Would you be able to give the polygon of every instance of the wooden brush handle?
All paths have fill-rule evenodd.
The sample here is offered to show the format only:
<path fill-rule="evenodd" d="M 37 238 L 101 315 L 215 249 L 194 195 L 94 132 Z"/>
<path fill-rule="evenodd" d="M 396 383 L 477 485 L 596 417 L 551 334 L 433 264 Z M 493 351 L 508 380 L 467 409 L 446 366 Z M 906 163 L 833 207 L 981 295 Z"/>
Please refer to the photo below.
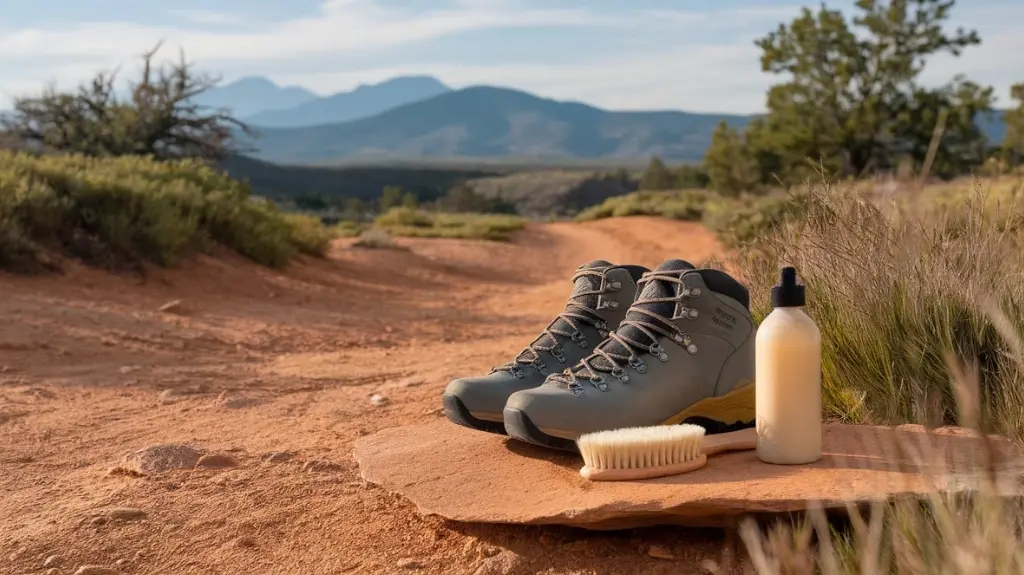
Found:
<path fill-rule="evenodd" d="M 755 427 L 743 430 L 714 435 L 708 435 L 704 436 L 702 446 L 702 453 L 706 456 L 711 456 L 718 453 L 729 451 L 734 451 L 751 450 L 756 448 L 757 440 L 757 435 Z"/>

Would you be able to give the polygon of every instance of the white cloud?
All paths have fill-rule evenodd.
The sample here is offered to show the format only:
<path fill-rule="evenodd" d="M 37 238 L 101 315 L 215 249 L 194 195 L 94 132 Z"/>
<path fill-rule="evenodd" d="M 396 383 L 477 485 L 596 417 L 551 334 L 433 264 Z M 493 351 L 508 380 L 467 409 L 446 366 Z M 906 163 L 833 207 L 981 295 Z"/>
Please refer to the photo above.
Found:
<path fill-rule="evenodd" d="M 582 26 L 606 20 L 581 10 L 509 9 L 478 2 L 470 7 L 437 10 L 416 14 L 401 10 L 382 7 L 369 0 L 325 0 L 316 16 L 292 19 L 243 31 L 205 31 L 166 26 L 148 26 L 125 22 L 89 22 L 69 28 L 46 30 L 33 29 L 10 32 L 0 37 L 0 58 L 9 59 L 45 56 L 88 57 L 105 60 L 128 57 L 142 46 L 148 46 L 163 38 L 170 44 L 185 46 L 195 58 L 206 60 L 262 60 L 295 58 L 308 55 L 358 51 L 368 51 L 429 40 L 467 31 L 498 27 Z"/>

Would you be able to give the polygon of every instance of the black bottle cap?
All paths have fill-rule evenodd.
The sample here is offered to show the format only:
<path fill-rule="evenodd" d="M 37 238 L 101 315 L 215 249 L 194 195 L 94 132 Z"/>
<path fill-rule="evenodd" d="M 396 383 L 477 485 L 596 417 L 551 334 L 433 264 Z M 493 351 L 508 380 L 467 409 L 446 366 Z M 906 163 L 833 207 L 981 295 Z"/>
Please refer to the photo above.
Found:
<path fill-rule="evenodd" d="M 805 304 L 805 287 L 797 283 L 796 268 L 789 266 L 781 268 L 779 284 L 773 287 L 771 291 L 771 304 L 773 308 L 784 307 L 803 307 Z"/>

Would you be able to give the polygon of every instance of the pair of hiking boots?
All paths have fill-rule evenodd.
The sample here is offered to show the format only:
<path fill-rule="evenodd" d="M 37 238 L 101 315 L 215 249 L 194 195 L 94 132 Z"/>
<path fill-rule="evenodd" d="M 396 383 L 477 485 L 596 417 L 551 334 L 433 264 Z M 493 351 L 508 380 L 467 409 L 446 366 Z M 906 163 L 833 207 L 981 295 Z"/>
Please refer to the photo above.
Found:
<path fill-rule="evenodd" d="M 444 412 L 452 422 L 475 429 L 506 434 L 521 441 L 567 451 L 577 451 L 575 440 L 584 433 L 635 426 L 687 423 L 702 425 L 710 435 L 754 426 L 754 358 L 756 326 L 750 315 L 748 290 L 728 274 L 717 269 L 697 269 L 685 260 L 670 259 L 653 270 L 634 265 L 615 265 L 600 259 L 580 266 L 573 277 L 574 289 L 563 312 L 511 362 L 493 368 L 487 376 L 459 378 L 449 383 L 443 395 Z"/>

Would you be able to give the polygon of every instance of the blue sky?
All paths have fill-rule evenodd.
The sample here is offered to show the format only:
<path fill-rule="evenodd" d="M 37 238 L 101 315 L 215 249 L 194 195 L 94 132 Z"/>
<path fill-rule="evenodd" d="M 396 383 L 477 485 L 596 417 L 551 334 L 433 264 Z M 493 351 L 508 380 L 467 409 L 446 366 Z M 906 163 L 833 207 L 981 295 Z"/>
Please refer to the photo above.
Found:
<path fill-rule="evenodd" d="M 755 112 L 763 109 L 763 93 L 774 78 L 760 72 L 754 39 L 797 14 L 803 3 L 780 0 L 588 0 L 174 0 L 37 0 L 5 6 L 0 27 L 0 108 L 13 96 L 35 90 L 49 82 L 68 87 L 100 70 L 123 65 L 130 71 L 138 54 L 163 39 L 167 57 L 175 57 L 180 46 L 203 68 L 222 74 L 226 81 L 246 75 L 263 75 L 282 85 L 297 83 L 323 95 L 402 74 L 430 74 L 455 87 L 477 84 L 505 85 L 560 99 L 579 100 L 612 109 L 683 109 L 692 111 Z M 1024 3 L 1019 0 L 961 0 L 954 12 L 954 24 L 979 29 L 984 42 L 958 58 L 937 58 L 925 73 L 928 82 L 943 82 L 958 72 L 993 86 L 1005 97 L 1011 83 L 1024 81 Z M 827 4 L 847 9 L 854 0 L 841 0 Z"/>

